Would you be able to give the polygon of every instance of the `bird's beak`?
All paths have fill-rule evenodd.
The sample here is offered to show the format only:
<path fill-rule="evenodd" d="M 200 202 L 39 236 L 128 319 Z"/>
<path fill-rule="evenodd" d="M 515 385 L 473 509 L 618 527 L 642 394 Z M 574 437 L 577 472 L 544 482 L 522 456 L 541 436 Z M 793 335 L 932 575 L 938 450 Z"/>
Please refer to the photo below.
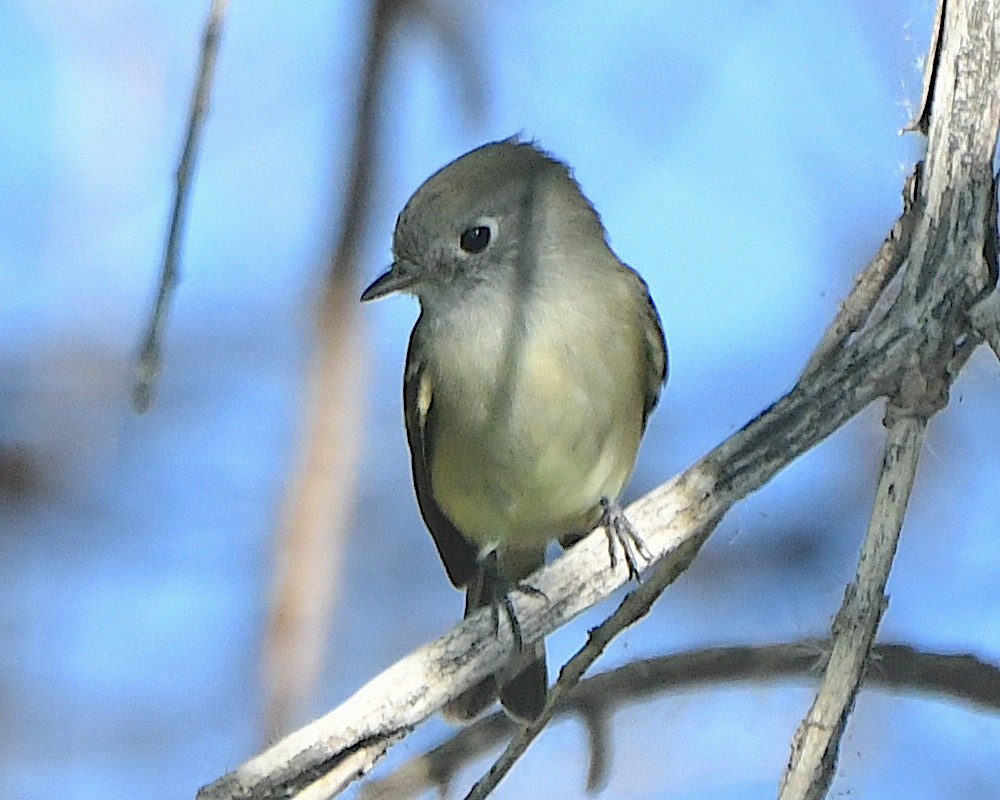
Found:
<path fill-rule="evenodd" d="M 362 302 L 381 298 L 398 291 L 406 290 L 417 282 L 417 276 L 411 266 L 405 262 L 397 261 L 385 272 L 373 281 L 363 292 L 360 298 Z"/>

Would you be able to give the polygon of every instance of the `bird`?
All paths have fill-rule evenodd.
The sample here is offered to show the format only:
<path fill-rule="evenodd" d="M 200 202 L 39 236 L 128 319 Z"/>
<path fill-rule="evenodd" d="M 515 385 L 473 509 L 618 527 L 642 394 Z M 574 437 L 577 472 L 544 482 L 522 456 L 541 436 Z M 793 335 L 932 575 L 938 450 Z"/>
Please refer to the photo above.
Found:
<path fill-rule="evenodd" d="M 466 590 L 465 617 L 485 606 L 507 611 L 517 642 L 521 639 L 508 594 L 545 563 L 546 549 L 555 540 L 566 548 L 600 524 L 607 529 L 612 558 L 619 540 L 631 573 L 638 579 L 637 551 L 648 558 L 642 541 L 625 517 L 617 501 L 634 467 L 639 444 L 668 375 L 668 358 L 663 327 L 645 281 L 613 253 L 602 221 L 565 163 L 530 141 L 514 137 L 481 145 L 438 170 L 415 191 L 397 218 L 392 240 L 393 265 L 363 290 L 362 302 L 399 292 L 416 296 L 421 310 L 410 337 L 403 380 L 404 416 L 417 504 L 452 585 Z M 543 640 L 520 658 L 498 666 L 496 672 L 446 705 L 445 717 L 458 722 L 470 721 L 498 699 L 509 716 L 526 723 L 537 719 L 545 707 L 548 679 Z"/>

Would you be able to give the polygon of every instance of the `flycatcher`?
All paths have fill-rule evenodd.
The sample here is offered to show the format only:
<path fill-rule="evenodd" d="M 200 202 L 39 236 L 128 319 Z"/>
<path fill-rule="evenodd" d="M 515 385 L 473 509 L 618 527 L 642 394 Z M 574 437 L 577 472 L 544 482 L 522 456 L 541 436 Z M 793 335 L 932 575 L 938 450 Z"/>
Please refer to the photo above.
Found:
<path fill-rule="evenodd" d="M 505 606 L 518 635 L 506 593 L 543 564 L 547 545 L 557 538 L 565 547 L 601 523 L 607 529 L 612 550 L 619 539 L 632 572 L 638 574 L 632 546 L 642 547 L 616 502 L 634 466 L 638 446 L 667 374 L 666 346 L 660 320 L 644 281 L 611 251 L 601 219 L 563 163 L 530 143 L 513 138 L 476 148 L 438 171 L 417 190 L 396 220 L 392 266 L 362 293 L 362 302 L 400 291 L 416 295 L 422 310 L 410 337 L 404 379 L 404 412 L 417 501 L 452 584 L 467 589 L 465 616 L 484 605 Z M 505 666 L 444 709 L 452 719 L 469 720 L 497 697 L 513 716 L 532 721 L 542 712 L 547 690 L 544 643 L 539 642 L 532 653 Z"/>

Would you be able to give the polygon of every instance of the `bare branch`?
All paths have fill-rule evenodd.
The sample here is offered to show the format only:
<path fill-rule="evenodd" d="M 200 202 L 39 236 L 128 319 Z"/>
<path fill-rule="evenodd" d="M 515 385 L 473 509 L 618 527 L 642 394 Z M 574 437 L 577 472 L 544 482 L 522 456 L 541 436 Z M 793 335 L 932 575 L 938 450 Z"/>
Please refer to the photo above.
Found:
<path fill-rule="evenodd" d="M 303 422 L 296 462 L 285 490 L 277 535 L 278 549 L 273 592 L 264 645 L 265 727 L 269 735 L 284 733 L 307 706 L 321 668 L 340 575 L 340 560 L 350 529 L 356 458 L 360 450 L 361 415 L 366 377 L 357 281 L 359 271 L 358 252 L 367 232 L 371 199 L 377 176 L 380 111 L 390 50 L 400 42 L 398 33 L 405 23 L 426 23 L 439 38 L 442 48 L 452 56 L 470 118 L 480 114 L 485 103 L 484 79 L 465 28 L 432 3 L 421 0 L 372 0 L 369 6 L 367 42 L 361 64 L 359 93 L 351 141 L 351 154 L 344 192 L 333 192 L 340 204 L 337 240 L 329 256 L 318 316 L 317 339 L 307 378 Z"/>
<path fill-rule="evenodd" d="M 186 137 L 175 176 L 175 193 L 157 296 L 140 349 L 132 398 L 134 407 L 140 412 L 145 412 L 151 406 L 154 387 L 160 369 L 162 334 L 167 311 L 179 278 L 178 255 L 187 209 L 187 203 L 203 124 L 206 117 L 219 43 L 228 0 L 213 0 L 204 29 L 200 64 L 190 108 Z"/>
<path fill-rule="evenodd" d="M 993 0 L 941 0 L 918 127 L 929 134 L 924 183 L 916 188 L 925 208 L 912 235 L 898 308 L 930 334 L 923 346 L 914 351 L 887 413 L 888 439 L 875 505 L 854 581 L 834 622 L 834 650 L 817 698 L 794 736 L 789 765 L 782 779 L 779 796 L 783 800 L 819 800 L 825 796 L 835 773 L 837 753 L 886 601 L 884 592 L 914 477 L 927 418 L 946 405 L 950 384 L 970 350 L 963 346 L 970 329 L 952 312 L 941 318 L 921 307 L 921 298 L 933 293 L 961 295 L 968 307 L 988 288 L 995 269 L 989 262 L 996 229 L 996 201 L 992 167 L 1000 118 L 1000 108 L 995 89 L 1000 73 L 1000 29 Z M 949 261 L 959 266 L 948 270 Z"/>
<path fill-rule="evenodd" d="M 945 0 L 939 0 L 935 14 L 928 51 L 924 66 L 924 78 L 922 88 L 922 95 L 916 112 L 913 118 L 901 132 L 918 132 L 926 136 L 928 132 L 933 90 L 937 75 L 937 67 L 940 53 L 941 37 L 941 31 L 944 19 L 945 5 Z"/>
<path fill-rule="evenodd" d="M 623 621 L 640 613 L 653 588 L 684 570 L 718 519 L 737 501 L 766 482 L 787 463 L 816 444 L 899 381 L 910 355 L 924 343 L 923 331 L 900 326 L 893 315 L 835 357 L 829 368 L 805 377 L 781 400 L 682 474 L 629 507 L 627 512 L 658 561 L 653 577 L 638 588 L 614 618 Z M 506 628 L 495 634 L 490 609 L 484 609 L 453 628 L 448 634 L 407 657 L 373 680 L 336 710 L 294 733 L 200 793 L 202 800 L 226 797 L 267 797 L 259 789 L 265 783 L 289 795 L 309 784 L 323 764 L 329 769 L 361 742 L 412 728 L 513 655 L 513 642 Z M 515 593 L 513 601 L 526 646 L 609 595 L 629 578 L 624 563 L 609 567 L 605 533 L 597 531 L 530 579 L 549 601 Z M 928 298 L 936 307 L 946 303 L 942 297 Z M 608 627 L 601 636 L 614 635 Z"/>
<path fill-rule="evenodd" d="M 834 645 L 821 687 L 811 708 L 794 736 L 790 763 L 781 782 L 779 800 L 817 800 L 824 797 L 833 778 L 839 744 L 860 685 L 881 617 L 888 601 L 884 594 L 915 475 L 926 424 L 926 419 L 896 414 L 891 407 L 888 416 L 889 433 L 872 516 L 862 549 L 854 583 L 848 585 L 843 603 L 833 623 Z"/>
<path fill-rule="evenodd" d="M 685 569 L 720 518 L 736 503 L 879 397 L 890 397 L 901 412 L 898 431 L 894 419 L 889 445 L 915 449 L 924 420 L 946 404 L 948 389 L 978 341 L 969 324 L 969 310 L 985 293 L 989 277 L 984 255 L 993 193 L 992 158 L 996 143 L 1000 104 L 996 0 L 948 0 L 935 73 L 927 160 L 918 187 L 921 212 L 911 234 L 899 295 L 887 311 L 823 357 L 823 368 L 805 373 L 787 395 L 683 473 L 627 509 L 656 561 L 650 575 L 623 603 L 562 672 L 547 713 L 617 633 L 646 612 L 660 590 Z M 495 631 L 490 609 L 482 609 L 436 641 L 416 651 L 367 684 L 342 705 L 199 792 L 200 798 L 287 797 L 300 792 L 362 747 L 401 736 L 515 654 L 509 630 Z M 526 647 L 605 597 L 628 579 L 625 564 L 609 567 L 604 531 L 592 535 L 529 579 L 540 592 L 517 592 L 512 599 Z M 891 494 L 887 477 L 882 490 L 888 504 Z M 862 593 L 880 585 L 866 579 Z"/>
<path fill-rule="evenodd" d="M 557 717 L 580 715 L 589 727 L 594 713 L 607 721 L 616 709 L 657 695 L 694 688 L 712 688 L 722 683 L 751 680 L 757 682 L 793 677 L 813 679 L 826 665 L 833 646 L 830 640 L 809 639 L 758 647 L 742 646 L 709 648 L 633 662 L 585 679 L 573 690 L 557 711 Z M 989 710 L 1000 711 L 1000 668 L 971 655 L 927 653 L 902 644 L 883 644 L 874 646 L 863 686 L 876 687 L 941 695 Z M 434 788 L 444 792 L 454 773 L 516 732 L 516 725 L 501 711 L 461 729 L 444 743 L 402 765 L 387 776 L 364 784 L 361 795 L 365 800 L 402 800 Z M 593 774 L 607 769 L 608 764 L 594 764 L 599 756 L 592 751 L 588 789 L 594 788 Z"/>
<path fill-rule="evenodd" d="M 888 299 L 884 303 L 886 310 L 894 297 L 886 298 L 887 288 L 899 271 L 909 251 L 912 233 L 922 212 L 919 201 L 920 193 L 919 186 L 921 171 L 919 163 L 913 173 L 907 178 L 903 193 L 904 210 L 871 262 L 855 279 L 851 292 L 841 305 L 835 320 L 826 330 L 803 372 L 807 374 L 823 366 L 834 352 L 841 348 L 848 339 L 870 321 L 880 299 Z"/>

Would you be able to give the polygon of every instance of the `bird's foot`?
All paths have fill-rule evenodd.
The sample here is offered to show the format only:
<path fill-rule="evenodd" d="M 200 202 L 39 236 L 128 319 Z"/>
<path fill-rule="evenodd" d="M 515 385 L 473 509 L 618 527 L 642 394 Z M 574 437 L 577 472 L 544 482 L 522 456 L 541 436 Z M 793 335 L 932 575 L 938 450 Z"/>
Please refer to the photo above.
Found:
<path fill-rule="evenodd" d="M 511 598 L 512 591 L 519 591 L 532 596 L 541 598 L 547 603 L 550 598 L 541 590 L 525 582 L 517 582 L 512 590 L 504 593 L 493 606 L 495 632 L 499 636 L 499 609 L 502 608 L 510 626 L 516 651 L 523 652 L 524 646 L 522 631 Z"/>
<path fill-rule="evenodd" d="M 616 542 L 621 546 L 628 569 L 629 578 L 641 583 L 640 570 L 640 559 L 647 564 L 652 560 L 652 555 L 638 532 L 628 519 L 617 502 L 602 497 L 601 501 L 602 513 L 600 523 L 605 529 L 608 538 L 609 554 L 612 568 L 617 567 L 618 557 Z"/>

